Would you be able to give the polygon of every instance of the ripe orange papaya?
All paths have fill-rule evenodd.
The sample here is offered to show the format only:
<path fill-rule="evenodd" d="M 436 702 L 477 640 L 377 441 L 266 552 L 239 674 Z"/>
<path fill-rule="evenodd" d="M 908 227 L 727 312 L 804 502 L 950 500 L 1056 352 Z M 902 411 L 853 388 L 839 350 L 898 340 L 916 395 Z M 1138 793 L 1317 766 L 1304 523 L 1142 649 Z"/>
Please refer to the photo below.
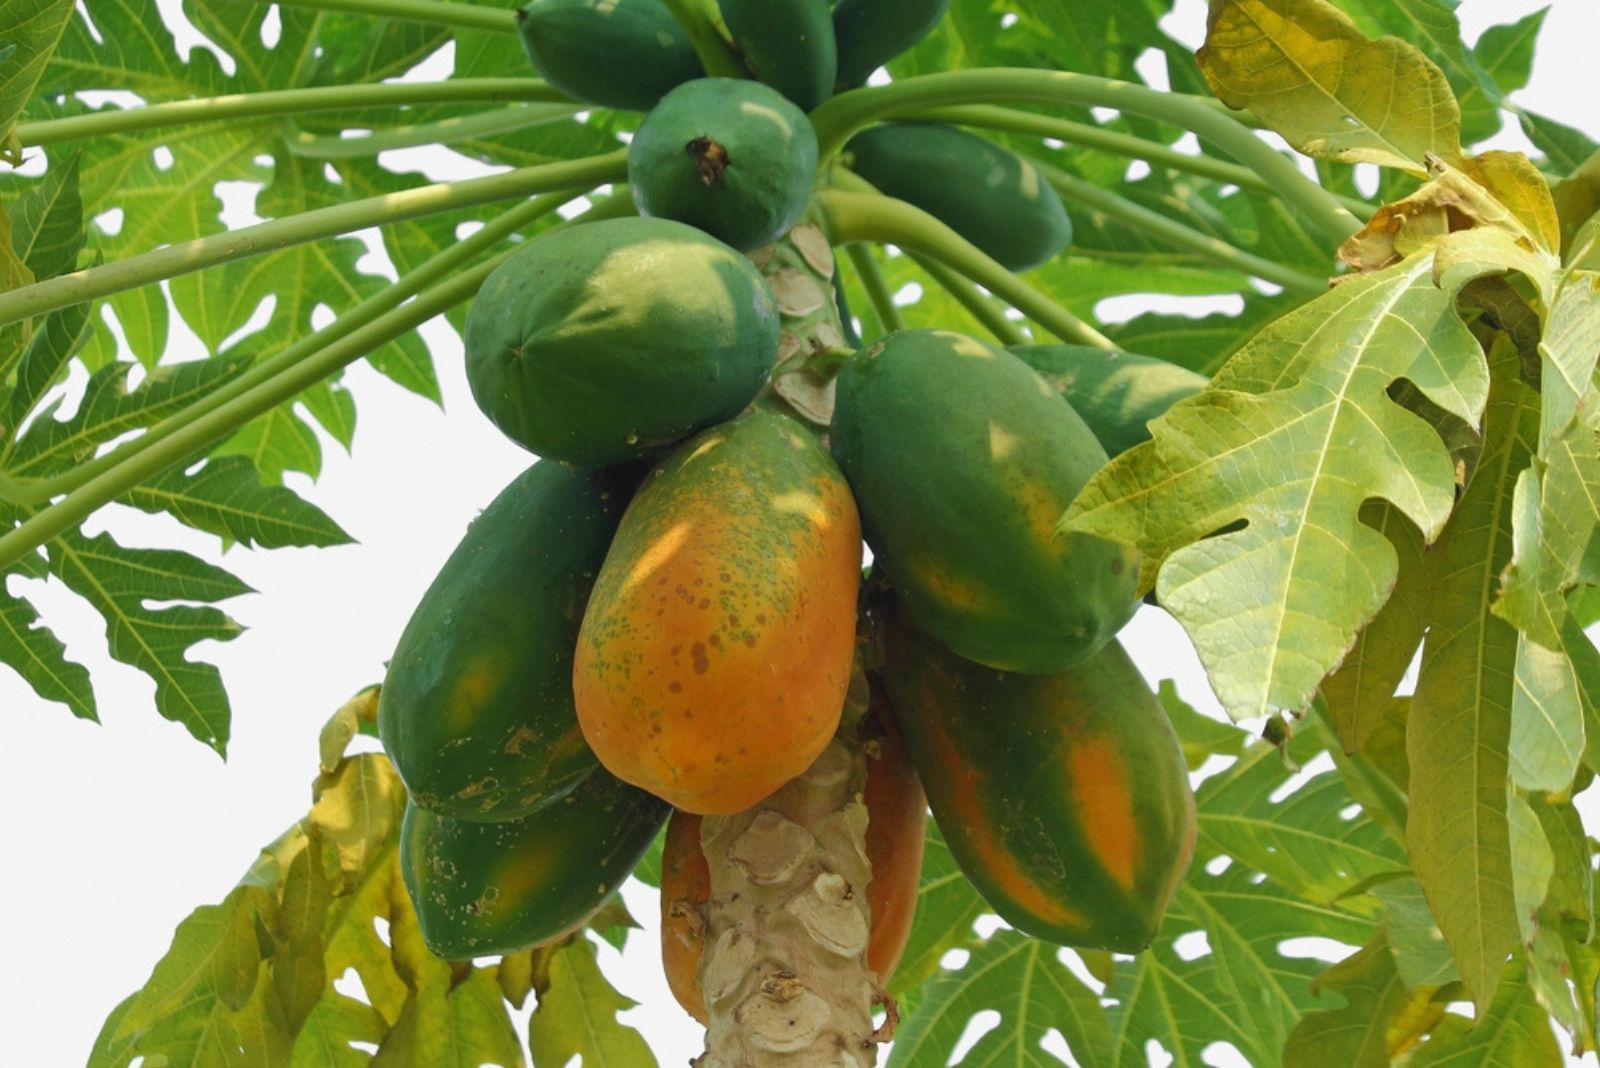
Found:
<path fill-rule="evenodd" d="M 997 914 L 1022 932 L 1058 944 L 1131 953 L 1149 946 L 1193 855 L 1196 831 L 1195 804 L 1180 743 L 1161 706 L 1125 651 L 1115 640 L 1078 667 L 1049 676 L 999 672 L 962 659 L 916 628 L 899 605 L 892 607 L 884 633 L 882 680 L 896 710 L 935 819 L 961 869 Z"/>
<path fill-rule="evenodd" d="M 594 585 L 579 633 L 573 671 L 574 698 L 582 731 L 601 763 L 615 775 L 687 811 L 727 815 L 747 808 L 808 768 L 837 728 L 850 673 L 861 556 L 859 516 L 842 474 L 810 431 L 782 415 L 759 409 L 687 441 L 651 472 L 626 511 Z"/>
<path fill-rule="evenodd" d="M 867 963 L 883 986 L 888 984 L 907 942 L 915 911 L 924 845 L 927 801 L 904 741 L 876 693 L 874 721 L 883 726 L 882 735 L 869 744 L 863 799 L 869 818 L 865 843 L 873 877 L 867 888 L 870 923 Z M 669 819 L 663 852 L 660 884 L 662 956 L 670 989 L 685 1011 L 704 1024 L 707 1015 L 697 978 L 704 939 L 700 909 L 710 898 L 710 873 L 700 842 L 701 817 L 679 811 Z"/>

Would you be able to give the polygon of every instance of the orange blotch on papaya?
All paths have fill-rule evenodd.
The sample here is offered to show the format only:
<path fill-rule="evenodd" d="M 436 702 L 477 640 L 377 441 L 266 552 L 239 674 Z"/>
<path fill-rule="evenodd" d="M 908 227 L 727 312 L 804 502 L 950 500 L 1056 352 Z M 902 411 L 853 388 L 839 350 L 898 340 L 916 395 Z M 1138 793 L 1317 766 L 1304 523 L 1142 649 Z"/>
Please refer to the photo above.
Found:
<path fill-rule="evenodd" d="M 614 774 L 692 813 L 727 814 L 746 809 L 807 768 L 832 737 L 842 709 L 853 652 L 856 596 L 860 575 L 860 526 L 853 498 L 827 452 L 787 418 L 758 410 L 683 445 L 655 471 L 629 508 L 598 576 L 580 632 L 572 676 L 580 726 L 599 760 Z"/>
<path fill-rule="evenodd" d="M 1110 877 L 1125 890 L 1133 890 L 1142 836 L 1128 779 L 1128 769 L 1112 741 L 1106 737 L 1080 738 L 1067 755 L 1068 786 L 1081 817 L 1086 842 Z"/>

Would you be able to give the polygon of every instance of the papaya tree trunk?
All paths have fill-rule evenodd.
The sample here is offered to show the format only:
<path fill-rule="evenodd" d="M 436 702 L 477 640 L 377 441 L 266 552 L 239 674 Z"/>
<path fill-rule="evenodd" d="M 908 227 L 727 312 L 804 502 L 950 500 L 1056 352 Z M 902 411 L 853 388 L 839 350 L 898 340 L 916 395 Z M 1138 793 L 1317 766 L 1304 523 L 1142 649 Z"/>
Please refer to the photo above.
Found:
<path fill-rule="evenodd" d="M 871 874 L 865 850 L 867 813 L 861 797 L 866 762 L 860 749 L 835 740 L 804 774 L 755 807 L 731 816 L 705 817 L 700 835 L 711 878 L 700 979 L 707 1015 L 707 1049 L 697 1068 L 788 1068 L 802 1066 L 867 1068 L 875 1062 L 872 1008 L 880 989 L 865 960 L 870 931 L 866 889 Z"/>
<path fill-rule="evenodd" d="M 856 728 L 866 703 L 863 676 L 852 689 L 838 735 L 807 771 L 761 803 L 733 816 L 705 816 L 699 830 L 710 877 L 699 978 L 707 1016 L 706 1051 L 697 1068 L 797 1068 L 801 1066 L 867 1068 L 875 1063 L 875 1045 L 893 1030 L 873 1031 L 873 1004 L 887 999 L 866 960 L 870 929 L 867 889 L 872 873 L 866 851 L 867 810 L 862 798 L 867 762 Z M 751 253 L 777 297 L 783 328 L 773 391 L 813 425 L 826 426 L 832 416 L 832 379 L 813 370 L 849 353 L 833 294 L 834 257 L 821 228 L 804 221 L 777 243 Z"/>

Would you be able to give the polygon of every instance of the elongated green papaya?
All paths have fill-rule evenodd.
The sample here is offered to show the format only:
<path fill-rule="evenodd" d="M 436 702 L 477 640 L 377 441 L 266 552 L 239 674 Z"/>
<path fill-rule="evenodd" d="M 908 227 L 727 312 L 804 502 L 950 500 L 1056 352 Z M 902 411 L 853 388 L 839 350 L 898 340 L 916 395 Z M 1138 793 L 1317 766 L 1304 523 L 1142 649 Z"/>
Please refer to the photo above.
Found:
<path fill-rule="evenodd" d="M 774 88 L 805 112 L 813 109 L 832 94 L 837 74 L 837 58 L 832 14 L 826 0 L 719 0 L 720 12 L 749 70 L 762 82 Z"/>
<path fill-rule="evenodd" d="M 833 737 L 841 715 L 852 663 L 861 554 L 859 518 L 848 487 L 826 450 L 800 423 L 762 407 L 682 443 L 647 479 L 626 513 L 599 575 L 581 627 L 573 672 L 576 707 L 585 736 L 605 767 L 619 777 L 696 814 L 731 814 L 748 808 L 808 768 Z"/>
<path fill-rule="evenodd" d="M 602 770 L 595 771 L 568 795 L 523 819 L 491 823 L 452 819 L 408 803 L 402 826 L 399 858 L 402 875 L 416 910 L 425 944 L 436 954 L 447 959 L 513 953 L 561 937 L 587 922 L 628 877 L 671 811 L 664 803 L 613 778 Z"/>
<path fill-rule="evenodd" d="M 1110 457 L 1151 438 L 1147 424 L 1177 402 L 1202 390 L 1209 380 L 1195 372 L 1160 359 L 1123 352 L 1109 352 L 1099 348 L 1061 344 L 1016 345 L 1009 348 L 1064 397 L 1094 433 Z"/>
<path fill-rule="evenodd" d="M 885 631 L 882 676 L 937 822 L 959 866 L 998 915 L 1026 934 L 1064 945 L 1132 953 L 1149 946 L 1193 855 L 1196 831 L 1195 807 L 1181 746 L 1159 703 L 1122 647 L 1113 641 L 1088 661 L 1066 672 L 1041 677 L 997 672 L 959 658 L 916 629 L 900 609 L 892 609 Z"/>
<path fill-rule="evenodd" d="M 629 184 L 641 213 L 690 224 L 744 252 L 776 240 L 797 221 L 808 200 L 818 163 L 816 135 L 807 117 L 776 90 L 762 84 L 739 79 L 707 78 L 689 82 L 673 90 L 648 114 L 631 141 L 628 156 Z"/>
<path fill-rule="evenodd" d="M 535 70 L 556 89 L 578 100 L 607 107 L 648 110 L 672 87 L 702 75 L 702 68 L 690 42 L 667 6 L 658 0 L 532 0 L 517 12 L 518 33 Z"/>
<path fill-rule="evenodd" d="M 838 378 L 831 447 L 860 504 L 867 541 L 915 619 L 957 654 L 1001 670 L 1052 673 L 1082 662 L 1105 645 L 1135 611 L 1136 556 L 1132 550 L 1087 535 L 1057 533 L 1057 524 L 1068 505 L 1106 459 L 1105 451 L 1073 409 L 1017 356 L 952 331 L 912 330 L 892 334 L 852 358 Z"/>
<path fill-rule="evenodd" d="M 379 699 L 379 736 L 415 803 L 440 814 L 475 820 L 518 819 L 561 797 L 600 765 L 582 738 L 572 699 L 570 679 L 573 650 L 589 590 L 642 470 L 581 470 L 543 460 L 515 478 L 476 519 L 419 602 L 395 649 Z"/>
<path fill-rule="evenodd" d="M 1071 241 L 1073 227 L 1057 192 L 1027 160 L 983 137 L 948 125 L 936 123 L 888 123 L 855 134 L 845 147 L 853 170 L 882 192 L 928 211 L 1009 270 L 1021 272 L 1055 258 Z"/>
<path fill-rule="evenodd" d="M 840 0 L 833 9 L 833 21 L 838 51 L 838 88 L 849 89 L 862 85 L 875 70 L 914 45 L 931 31 L 948 9 L 950 0 Z"/>
<path fill-rule="evenodd" d="M 580 466 L 597 466 L 627 461 L 700 428 L 732 418 L 755 396 L 777 359 L 778 310 L 767 284 L 753 264 L 727 245 L 684 223 L 635 217 L 601 221 L 558 230 L 529 243 L 491 273 L 471 306 L 465 329 L 466 371 L 478 407 L 508 436 L 539 455 Z"/>

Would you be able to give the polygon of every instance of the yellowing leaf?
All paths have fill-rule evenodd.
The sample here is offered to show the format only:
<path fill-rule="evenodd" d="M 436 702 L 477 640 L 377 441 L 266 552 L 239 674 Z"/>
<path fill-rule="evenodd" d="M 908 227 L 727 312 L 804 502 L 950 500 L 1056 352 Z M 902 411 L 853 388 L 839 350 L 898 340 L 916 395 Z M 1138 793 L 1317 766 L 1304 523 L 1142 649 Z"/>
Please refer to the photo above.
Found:
<path fill-rule="evenodd" d="M 1451 521 L 1429 554 L 1429 628 L 1407 726 L 1410 809 L 1407 836 L 1411 864 L 1470 995 L 1482 1010 L 1493 996 L 1508 953 L 1518 941 L 1507 803 L 1508 758 L 1518 638 L 1516 630 L 1489 613 L 1487 593 L 1511 555 L 1511 497 L 1517 476 L 1530 460 L 1537 423 L 1537 396 L 1518 380 L 1518 356 L 1509 344 L 1499 344 L 1491 354 L 1496 379 L 1484 421 L 1484 451 Z"/>
<path fill-rule="evenodd" d="M 1413 1045 L 1423 1032 L 1430 1030 L 1444 1012 L 1444 1004 L 1433 1002 L 1434 987 L 1408 989 L 1398 973 L 1384 933 L 1380 933 L 1369 944 L 1317 977 L 1315 988 L 1345 999 L 1345 1007 L 1314 1012 L 1305 1016 L 1290 1035 L 1283 1052 L 1283 1068 L 1388 1068 L 1392 1057 Z"/>
<path fill-rule="evenodd" d="M 1429 154 L 1451 161 L 1460 160 L 1460 111 L 1444 73 L 1416 47 L 1396 37 L 1367 40 L 1349 18 L 1325 0 L 1213 0 L 1206 42 L 1196 55 L 1212 91 L 1230 107 L 1249 110 L 1298 149 L 1314 157 L 1350 162 L 1369 162 L 1421 172 Z"/>
<path fill-rule="evenodd" d="M 1141 590 L 1156 584 L 1161 603 L 1179 619 L 1195 644 L 1222 704 L 1236 719 L 1303 707 L 1389 595 L 1398 571 L 1394 547 L 1358 517 L 1366 499 L 1386 498 L 1430 540 L 1442 529 L 1456 498 L 1454 462 L 1434 427 L 1389 397 L 1391 384 L 1407 378 L 1440 408 L 1474 425 L 1486 396 L 1487 376 L 1481 350 L 1455 312 L 1451 293 L 1434 286 L 1426 257 L 1374 274 L 1352 279 L 1265 327 L 1219 371 L 1210 387 L 1152 423 L 1153 439 L 1117 457 L 1097 474 L 1067 511 L 1062 527 L 1134 545 L 1142 552 Z"/>
<path fill-rule="evenodd" d="M 658 1063 L 638 1031 L 617 1021 L 617 1014 L 635 1005 L 613 989 L 600 973 L 593 946 L 581 933 L 549 955 L 547 965 L 549 986 L 539 991 L 539 1005 L 529 1023 L 529 1047 L 535 1066 L 563 1066 L 576 1054 L 582 1056 L 585 1068 L 644 1068 Z"/>

